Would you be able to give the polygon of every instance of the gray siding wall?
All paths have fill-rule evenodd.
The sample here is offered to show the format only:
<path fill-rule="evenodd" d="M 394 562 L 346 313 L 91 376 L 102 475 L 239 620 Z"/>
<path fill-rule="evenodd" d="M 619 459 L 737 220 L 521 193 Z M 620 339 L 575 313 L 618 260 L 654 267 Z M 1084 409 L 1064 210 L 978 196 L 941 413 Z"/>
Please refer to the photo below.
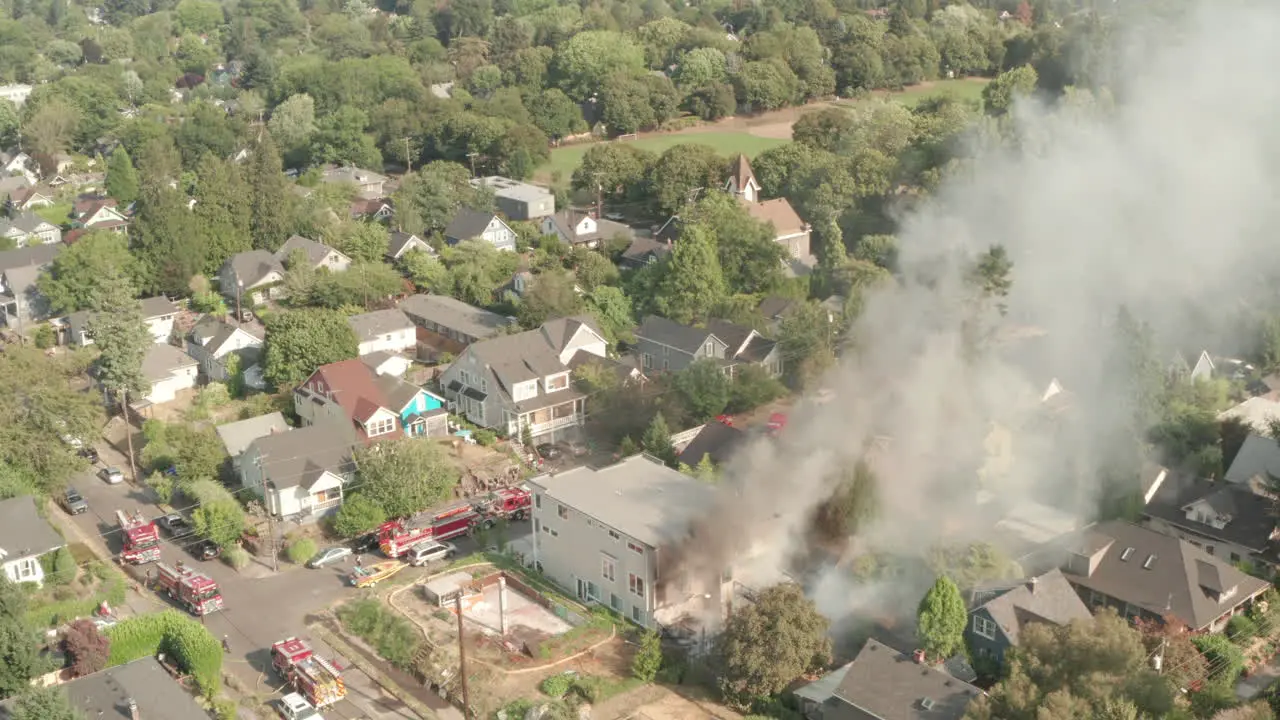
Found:
<path fill-rule="evenodd" d="M 641 337 L 637 337 L 637 347 L 643 363 L 645 354 L 651 357 L 651 365 L 643 367 L 645 370 L 677 372 L 687 367 L 696 360 L 697 356 L 691 355 L 675 348 Z"/>
<path fill-rule="evenodd" d="M 1256 563 L 1260 562 L 1267 567 L 1272 567 L 1271 564 L 1254 555 L 1248 548 L 1187 531 L 1160 518 L 1146 518 L 1144 525 L 1160 533 L 1185 540 L 1203 549 L 1210 554 L 1229 562 L 1234 562 L 1245 560 Z"/>
<path fill-rule="evenodd" d="M 985 656 L 991 658 L 998 664 L 1002 664 L 1005 651 L 1010 645 L 1006 637 L 985 608 L 978 608 L 969 614 L 964 636 L 969 648 L 975 657 Z M 989 639 L 975 631 L 975 617 L 981 617 L 995 626 L 995 639 Z"/>
<path fill-rule="evenodd" d="M 657 560 L 655 550 L 575 510 L 545 496 L 544 488 L 531 481 L 530 486 L 536 495 L 533 516 L 535 554 L 545 575 L 566 590 L 569 595 L 591 601 L 586 595 L 589 590 L 585 586 L 580 596 L 579 581 L 594 584 L 595 594 L 594 602 L 614 609 L 624 616 L 646 627 L 653 627 L 654 590 L 653 585 Z M 629 575 L 635 575 L 644 581 L 644 598 L 631 592 Z M 605 556 L 613 560 L 613 579 L 605 576 Z M 639 554 L 630 548 L 631 544 L 642 549 Z"/>

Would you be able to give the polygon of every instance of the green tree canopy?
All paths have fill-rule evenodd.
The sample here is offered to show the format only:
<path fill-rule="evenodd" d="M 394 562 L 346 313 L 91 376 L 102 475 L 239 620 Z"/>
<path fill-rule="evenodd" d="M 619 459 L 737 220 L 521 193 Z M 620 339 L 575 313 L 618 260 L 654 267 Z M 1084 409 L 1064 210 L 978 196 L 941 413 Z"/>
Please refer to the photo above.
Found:
<path fill-rule="evenodd" d="M 304 309 L 273 314 L 266 321 L 266 331 L 264 377 L 276 387 L 287 387 L 303 381 L 320 366 L 357 357 L 358 341 L 345 316 L 333 310 Z"/>
<path fill-rule="evenodd" d="M 943 660 L 950 658 L 963 648 L 963 635 L 967 620 L 967 611 L 958 587 L 949 577 L 940 576 L 920 602 L 917 614 L 917 633 L 924 649 L 932 659 Z"/>
<path fill-rule="evenodd" d="M 106 190 L 108 195 L 116 200 L 122 205 L 127 205 L 137 199 L 139 191 L 139 178 L 127 150 L 122 146 L 117 146 L 110 156 L 105 181 Z"/>
<path fill-rule="evenodd" d="M 361 494 L 380 508 L 389 517 L 407 517 L 446 500 L 461 477 L 439 444 L 406 439 L 385 442 L 357 450 L 356 461 L 361 483 Z"/>
<path fill-rule="evenodd" d="M 714 241 L 706 231 L 694 225 L 683 229 L 672 253 L 663 264 L 652 303 L 659 314 L 674 321 L 687 324 L 705 318 L 710 309 L 716 306 L 727 294 L 725 281 L 716 253 Z"/>
<path fill-rule="evenodd" d="M 153 335 L 146 325 L 133 283 L 119 268 L 109 266 L 90 296 L 90 316 L 87 329 L 99 351 L 97 370 L 98 380 L 104 388 L 121 400 L 125 394 L 139 400 L 151 389 L 142 369 L 143 362 L 154 343 Z"/>
<path fill-rule="evenodd" d="M 121 272 L 127 276 L 135 270 L 136 263 L 129 250 L 127 237 L 117 233 L 101 231 L 91 231 L 63 250 L 39 277 L 37 287 L 55 313 L 69 313 L 89 308 L 104 279 L 118 276 Z"/>
<path fill-rule="evenodd" d="M 722 413 L 729 402 L 731 391 L 731 382 L 715 360 L 703 358 L 695 361 L 675 375 L 674 387 L 691 413 L 691 420 L 695 423 L 703 423 Z"/>
<path fill-rule="evenodd" d="M 799 585 L 788 583 L 768 588 L 758 594 L 755 602 L 746 605 L 729 617 L 715 647 L 715 657 L 720 668 L 720 687 L 731 706 L 746 708 L 759 698 L 777 694 L 798 677 L 821 671 L 831 661 L 831 642 L 827 635 L 829 623 Z"/>

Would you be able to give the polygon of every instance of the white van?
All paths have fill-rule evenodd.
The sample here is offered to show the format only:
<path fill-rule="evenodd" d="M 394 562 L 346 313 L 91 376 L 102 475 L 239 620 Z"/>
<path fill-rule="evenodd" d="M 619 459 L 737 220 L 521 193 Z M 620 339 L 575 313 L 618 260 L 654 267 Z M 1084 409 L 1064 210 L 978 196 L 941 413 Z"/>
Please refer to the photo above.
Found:
<path fill-rule="evenodd" d="M 424 566 L 434 560 L 452 558 L 456 553 L 456 547 L 450 543 L 431 541 L 425 541 L 412 546 L 409 550 L 407 557 L 409 564 L 419 567 Z"/>

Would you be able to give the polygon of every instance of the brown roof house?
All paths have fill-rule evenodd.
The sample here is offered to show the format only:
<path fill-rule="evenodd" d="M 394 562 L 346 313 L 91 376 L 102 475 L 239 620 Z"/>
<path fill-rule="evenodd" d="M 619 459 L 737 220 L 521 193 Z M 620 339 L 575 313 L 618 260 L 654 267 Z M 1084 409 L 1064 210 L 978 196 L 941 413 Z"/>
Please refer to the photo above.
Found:
<path fill-rule="evenodd" d="M 1245 610 L 1270 587 L 1270 583 L 1242 572 L 1227 562 L 1184 540 L 1121 521 L 1112 521 L 1092 527 L 1076 543 L 1062 571 L 1085 603 L 1093 608 L 1112 607 L 1125 617 L 1163 622 L 1172 617 L 1194 631 L 1220 632 L 1232 616 Z"/>
<path fill-rule="evenodd" d="M 642 361 L 641 372 L 661 371 L 678 372 L 699 359 L 710 359 L 722 365 L 731 375 L 733 366 L 743 364 L 759 364 L 775 377 L 783 372 L 783 363 L 776 341 L 766 338 L 753 329 L 722 320 L 711 319 L 702 327 L 686 325 L 655 315 L 649 315 L 635 331 L 636 347 Z"/>
<path fill-rule="evenodd" d="M 381 375 L 361 359 L 357 358 L 322 366 L 294 390 L 294 408 L 306 425 L 332 423 L 350 427 L 358 439 L 367 442 L 405 437 L 442 436 L 447 434 L 447 412 L 444 399 L 393 375 Z"/>
<path fill-rule="evenodd" d="M 585 246 L 592 249 L 598 248 L 602 242 L 618 237 L 634 240 L 635 231 L 627 225 L 606 219 L 598 219 L 587 213 L 578 212 L 571 209 L 565 209 L 542 218 L 540 228 L 543 235 L 554 235 L 571 246 Z"/>
<path fill-rule="evenodd" d="M 795 692 L 804 715 L 811 720 L 962 720 L 972 700 L 983 694 L 981 690 L 939 669 L 919 663 L 916 659 L 870 638 L 853 661 Z"/>
<path fill-rule="evenodd" d="M 803 275 L 811 271 L 816 265 L 816 260 L 812 254 L 810 244 L 810 226 L 800 218 L 786 198 L 760 199 L 762 188 L 755 176 L 748 159 L 740 154 L 733 165 L 724 189 L 733 194 L 743 203 L 752 217 L 773 227 L 776 235 L 775 240 L 787 248 L 792 259 L 787 268 L 794 274 Z"/>

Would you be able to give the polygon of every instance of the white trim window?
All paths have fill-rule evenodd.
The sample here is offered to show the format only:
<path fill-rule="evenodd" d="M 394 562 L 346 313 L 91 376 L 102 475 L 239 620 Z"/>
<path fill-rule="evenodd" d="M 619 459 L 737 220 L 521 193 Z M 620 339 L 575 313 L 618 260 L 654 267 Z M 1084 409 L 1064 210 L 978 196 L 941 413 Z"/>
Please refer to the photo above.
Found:
<path fill-rule="evenodd" d="M 39 562 L 36 558 L 25 558 L 17 562 L 16 567 L 17 575 L 16 582 L 36 581 L 40 569 Z"/>
<path fill-rule="evenodd" d="M 645 598 L 645 580 L 633 573 L 628 575 L 629 581 L 629 589 L 631 593 L 642 599 Z"/>
<path fill-rule="evenodd" d="M 980 636 L 990 640 L 996 640 L 997 625 L 988 618 L 977 613 L 973 617 L 973 622 L 972 626 L 975 633 Z"/>
<path fill-rule="evenodd" d="M 396 422 L 394 418 L 385 419 L 373 422 L 367 427 L 367 433 L 369 437 L 384 435 L 395 431 L 396 426 Z"/>
<path fill-rule="evenodd" d="M 602 554 L 602 577 L 610 582 L 614 582 L 616 578 L 616 559 L 606 554 Z"/>

